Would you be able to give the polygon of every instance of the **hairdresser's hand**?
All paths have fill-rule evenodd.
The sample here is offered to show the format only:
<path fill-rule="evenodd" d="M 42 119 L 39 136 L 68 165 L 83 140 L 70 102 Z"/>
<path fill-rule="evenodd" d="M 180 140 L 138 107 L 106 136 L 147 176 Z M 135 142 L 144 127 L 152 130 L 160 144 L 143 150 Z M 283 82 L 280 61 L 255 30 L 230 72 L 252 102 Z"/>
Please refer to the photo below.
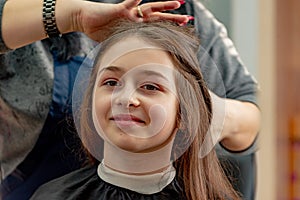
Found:
<path fill-rule="evenodd" d="M 161 11 L 171 10 L 180 7 L 180 3 L 177 1 L 172 1 L 149 3 L 144 4 L 140 6 L 141 11 L 140 15 L 137 8 L 137 7 L 141 0 L 126 0 L 118 4 L 109 4 L 96 2 L 92 2 L 84 0 L 56 0 L 55 11 L 55 18 L 58 29 L 62 34 L 68 32 L 79 31 L 83 32 L 91 38 L 97 41 L 100 41 L 106 38 L 109 34 L 111 29 L 117 20 L 121 18 L 139 22 L 145 22 L 153 20 L 170 20 L 182 24 L 186 23 L 188 20 L 188 16 L 163 13 Z M 4 6 L 2 16 L 2 30 L 2 36 L 6 46 L 12 49 L 18 48 L 24 46 L 33 42 L 41 40 L 47 37 L 45 33 L 43 22 L 43 0 L 7 0 Z"/>
<path fill-rule="evenodd" d="M 162 13 L 162 11 L 177 9 L 181 4 L 177 1 L 171 1 L 148 3 L 140 5 L 140 14 L 137 7 L 142 0 L 126 0 L 121 3 L 117 4 L 98 3 L 78 0 L 73 2 L 78 4 L 77 9 L 72 13 L 70 26 L 68 29 L 68 25 L 58 24 L 58 27 L 67 27 L 67 30 L 63 30 L 64 32 L 73 31 L 79 31 L 83 32 L 91 38 L 97 41 L 102 41 L 108 35 L 116 20 L 121 18 L 126 19 L 133 21 L 139 22 L 143 22 L 155 20 L 169 20 L 174 21 L 180 24 L 188 22 L 188 17 L 183 15 L 178 15 L 172 14 Z"/>

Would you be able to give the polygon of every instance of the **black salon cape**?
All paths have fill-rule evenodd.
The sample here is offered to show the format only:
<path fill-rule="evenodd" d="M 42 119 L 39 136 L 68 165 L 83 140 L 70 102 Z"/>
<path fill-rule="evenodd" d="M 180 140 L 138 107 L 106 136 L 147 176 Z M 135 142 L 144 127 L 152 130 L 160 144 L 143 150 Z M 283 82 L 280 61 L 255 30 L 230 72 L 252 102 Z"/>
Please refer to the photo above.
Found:
<path fill-rule="evenodd" d="M 186 198 L 181 194 L 183 194 L 183 190 L 176 178 L 167 186 L 160 192 L 150 195 L 142 194 L 123 188 L 110 184 L 104 181 L 98 176 L 97 171 L 97 165 L 92 167 L 86 167 L 75 171 L 45 184 L 40 187 L 31 198 L 31 200 L 183 200 Z"/>

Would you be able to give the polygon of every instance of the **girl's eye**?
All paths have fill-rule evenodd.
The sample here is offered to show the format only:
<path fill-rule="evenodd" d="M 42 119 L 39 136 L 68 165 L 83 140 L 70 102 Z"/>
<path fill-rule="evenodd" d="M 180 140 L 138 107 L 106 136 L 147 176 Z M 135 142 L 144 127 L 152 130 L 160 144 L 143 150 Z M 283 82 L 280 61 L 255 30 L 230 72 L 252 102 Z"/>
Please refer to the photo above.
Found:
<path fill-rule="evenodd" d="M 159 90 L 159 87 L 155 85 L 149 84 L 145 84 L 147 85 L 143 85 L 142 88 L 146 90 Z"/>
<path fill-rule="evenodd" d="M 118 80 L 113 80 L 109 79 L 111 80 L 107 80 L 102 84 L 105 85 L 115 87 L 116 86 L 120 86 L 121 85 L 120 82 L 116 81 Z"/>

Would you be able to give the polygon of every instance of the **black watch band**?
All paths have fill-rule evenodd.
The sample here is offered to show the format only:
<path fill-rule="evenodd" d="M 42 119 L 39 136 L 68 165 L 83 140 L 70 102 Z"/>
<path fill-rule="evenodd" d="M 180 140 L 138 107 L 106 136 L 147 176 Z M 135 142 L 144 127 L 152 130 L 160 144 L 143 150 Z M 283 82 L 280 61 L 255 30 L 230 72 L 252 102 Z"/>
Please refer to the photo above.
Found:
<path fill-rule="evenodd" d="M 55 8 L 56 0 L 44 0 L 43 3 L 43 19 L 44 29 L 47 36 L 48 37 L 57 37 L 61 36 L 61 34 L 58 29 L 56 23 L 55 12 Z"/>

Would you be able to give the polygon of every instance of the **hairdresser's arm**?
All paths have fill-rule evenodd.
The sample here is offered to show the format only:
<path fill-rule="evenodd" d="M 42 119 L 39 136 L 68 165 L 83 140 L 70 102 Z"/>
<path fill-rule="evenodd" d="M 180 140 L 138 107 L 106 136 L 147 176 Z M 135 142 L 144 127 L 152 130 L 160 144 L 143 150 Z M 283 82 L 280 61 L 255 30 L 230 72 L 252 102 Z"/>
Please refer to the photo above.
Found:
<path fill-rule="evenodd" d="M 126 0 L 118 4 L 109 4 L 79 0 L 56 0 L 56 4 L 55 11 L 57 26 L 61 33 L 65 33 L 74 31 L 78 31 L 86 33 L 92 39 L 99 41 L 103 40 L 109 33 L 109 29 L 113 26 L 113 24 L 116 19 L 123 18 L 135 21 L 143 21 L 163 19 L 175 21 L 179 23 L 184 23 L 188 21 L 187 16 L 162 13 L 160 11 L 170 10 L 178 8 L 181 4 L 177 1 L 167 2 L 160 2 L 144 4 L 141 8 L 145 17 L 140 19 L 137 15 L 137 11 L 136 7 L 140 2 L 142 0 Z M 2 16 L 2 34 L 3 40 L 8 48 L 14 49 L 39 40 L 46 38 L 42 20 L 42 14 L 43 0 L 7 0 L 4 6 Z"/>
<path fill-rule="evenodd" d="M 213 115 L 217 115 L 213 119 L 212 125 L 219 127 L 214 127 L 214 130 L 220 131 L 221 133 L 219 140 L 224 147 L 232 151 L 241 151 L 246 149 L 252 145 L 259 131 L 260 125 L 260 112 L 256 105 L 252 103 L 248 102 L 243 102 L 238 100 L 228 99 L 221 98 L 211 92 L 211 94 L 213 105 Z"/>
<path fill-rule="evenodd" d="M 201 42 L 201 47 L 199 50 L 199 60 L 202 71 L 209 88 L 214 93 L 211 93 L 213 101 L 213 107 L 217 108 L 221 111 L 220 116 L 215 115 L 216 119 L 211 123 L 216 125 L 213 128 L 215 135 L 213 137 L 215 143 L 217 138 L 222 146 L 229 150 L 236 151 L 243 151 L 252 145 L 259 130 L 260 116 L 260 112 L 257 106 L 256 94 L 258 90 L 258 85 L 255 79 L 248 71 L 241 61 L 240 57 L 228 35 L 225 27 L 215 19 L 211 13 L 202 5 L 200 1 L 194 1 L 194 8 L 195 26 Z M 247 153 L 252 153 L 255 148 L 251 148 Z M 226 109 L 226 113 L 224 116 L 224 109 Z"/>

